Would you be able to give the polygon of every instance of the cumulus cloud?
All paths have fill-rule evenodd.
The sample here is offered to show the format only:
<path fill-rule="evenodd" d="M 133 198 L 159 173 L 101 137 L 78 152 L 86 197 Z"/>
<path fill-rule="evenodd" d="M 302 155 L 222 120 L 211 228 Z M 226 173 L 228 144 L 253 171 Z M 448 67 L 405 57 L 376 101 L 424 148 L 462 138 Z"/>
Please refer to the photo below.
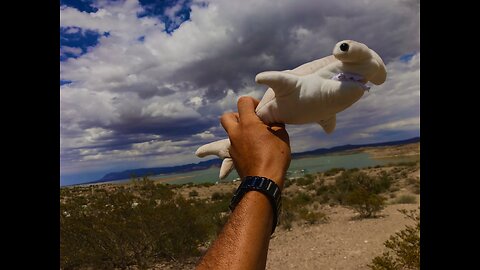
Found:
<path fill-rule="evenodd" d="M 77 55 L 60 63 L 60 79 L 72 82 L 60 86 L 61 132 L 61 161 L 62 171 L 71 173 L 84 171 L 88 160 L 88 166 L 112 168 L 111 164 L 128 157 L 136 162 L 118 164 L 130 168 L 143 164 L 159 166 L 169 163 L 198 161 L 193 155 L 195 148 L 202 143 L 225 136 L 217 120 L 224 111 L 235 110 L 236 101 L 240 95 L 251 95 L 260 99 L 266 87 L 254 84 L 254 75 L 261 71 L 291 69 L 305 62 L 331 54 L 333 46 L 338 40 L 353 39 L 365 43 L 379 53 L 388 65 L 390 77 L 386 83 L 368 93 L 358 105 L 338 117 L 338 133 L 325 138 L 313 125 L 290 128 L 294 150 L 317 148 L 317 137 L 324 138 L 324 144 L 348 143 L 357 139 L 355 134 L 372 134 L 369 139 L 375 139 L 388 129 L 388 123 L 418 116 L 419 87 L 413 83 L 419 76 L 415 65 L 419 60 L 419 1 L 394 0 L 390 1 L 375 0 L 359 1 L 334 0 L 316 1 L 301 0 L 295 1 L 239 1 L 223 0 L 201 1 L 180 1 L 164 10 L 162 16 L 146 13 L 147 9 L 136 0 L 121 1 L 98 1 L 93 4 L 98 10 L 89 13 L 67 6 L 60 6 L 60 26 L 70 34 L 88 30 L 99 32 L 98 44 L 79 56 L 77 48 L 62 47 L 62 51 Z M 178 19 L 173 32 L 168 32 L 164 18 L 169 18 L 169 24 Z M 400 55 L 416 53 L 413 59 L 407 62 L 399 61 Z M 173 145 L 177 142 L 183 142 L 167 151 L 158 144 Z M 143 147 L 138 146 L 151 140 L 160 142 Z M 191 10 L 189 19 L 185 21 L 184 11 Z M 367 128 L 383 124 L 387 125 L 377 130 Z M 155 152 L 154 147 L 165 150 Z"/>

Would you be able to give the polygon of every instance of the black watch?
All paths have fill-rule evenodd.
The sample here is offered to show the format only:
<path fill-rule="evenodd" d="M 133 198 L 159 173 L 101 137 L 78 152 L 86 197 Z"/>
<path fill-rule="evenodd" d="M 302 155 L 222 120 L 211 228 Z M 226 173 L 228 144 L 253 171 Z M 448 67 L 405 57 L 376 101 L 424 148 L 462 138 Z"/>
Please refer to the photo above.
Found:
<path fill-rule="evenodd" d="M 270 202 L 272 206 L 273 210 L 273 222 L 272 235 L 278 223 L 278 218 L 280 213 L 281 205 L 281 191 L 278 185 L 273 181 L 265 177 L 255 176 L 246 176 L 243 180 L 234 194 L 234 195 L 229 206 L 232 212 L 243 197 L 248 191 L 258 191 L 266 195 Z"/>

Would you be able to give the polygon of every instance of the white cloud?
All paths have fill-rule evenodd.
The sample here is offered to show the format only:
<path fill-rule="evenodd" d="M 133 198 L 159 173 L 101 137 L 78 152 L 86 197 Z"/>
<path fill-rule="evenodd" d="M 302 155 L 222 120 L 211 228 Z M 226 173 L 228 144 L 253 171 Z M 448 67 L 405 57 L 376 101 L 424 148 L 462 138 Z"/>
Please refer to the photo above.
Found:
<path fill-rule="evenodd" d="M 419 129 L 420 125 L 420 119 L 417 117 L 411 117 L 413 118 L 404 119 L 396 121 L 384 123 L 367 128 L 360 131 L 371 133 L 388 130 L 388 131 L 393 130 Z"/>
<path fill-rule="evenodd" d="M 305 0 L 291 1 L 249 1 L 213 0 L 205 7 L 195 1 L 191 8 L 190 20 L 182 23 L 171 35 L 166 33 L 164 23 L 152 16 L 136 17 L 143 9 L 137 0 L 121 1 L 101 1 L 97 3 L 98 11 L 93 13 L 82 12 L 70 7 L 60 7 L 60 25 L 67 28 L 67 33 L 89 30 L 110 33 L 108 37 L 101 35 L 96 46 L 77 58 L 71 58 L 60 64 L 60 79 L 73 81 L 60 87 L 62 171 L 79 172 L 91 167 L 110 169 L 120 164 L 160 166 L 171 162 L 196 161 L 192 153 L 198 145 L 211 137 L 225 136 L 218 120 L 224 111 L 236 110 L 236 101 L 240 95 L 250 95 L 260 99 L 266 88 L 254 84 L 255 74 L 262 71 L 292 68 L 306 62 L 330 54 L 333 46 L 339 40 L 347 38 L 364 42 L 381 54 L 389 67 L 389 78 L 384 85 L 375 88 L 349 110 L 338 115 L 338 131 L 330 136 L 325 136 L 318 125 L 289 127 L 293 149 L 298 151 L 350 142 L 352 133 L 370 134 L 369 127 L 419 117 L 419 53 L 408 64 L 398 61 L 399 55 L 419 49 L 419 15 L 417 1 L 342 1 L 336 0 L 314 1 Z M 165 11 L 164 15 L 174 20 L 181 7 L 181 1 Z M 80 53 L 79 49 L 62 46 L 63 52 Z M 170 151 L 167 158 L 160 155 L 167 152 L 155 151 L 155 147 Z M 190 143 L 173 146 L 178 141 Z M 146 154 L 159 155 L 140 158 Z"/>
<path fill-rule="evenodd" d="M 211 132 L 207 130 L 208 131 L 205 131 L 201 133 L 195 134 L 194 137 L 197 137 L 204 140 L 205 139 L 214 139 L 215 137 L 215 135 L 211 133 Z"/>

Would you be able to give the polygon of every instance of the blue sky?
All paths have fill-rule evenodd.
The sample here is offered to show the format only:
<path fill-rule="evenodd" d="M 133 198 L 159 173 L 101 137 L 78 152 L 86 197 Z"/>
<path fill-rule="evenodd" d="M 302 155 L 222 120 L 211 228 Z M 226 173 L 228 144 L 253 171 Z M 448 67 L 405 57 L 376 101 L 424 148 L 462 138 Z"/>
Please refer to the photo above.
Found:
<path fill-rule="evenodd" d="M 420 88 L 419 83 L 419 1 L 397 0 L 388 1 L 378 0 L 359 1 L 337 0 L 256 1 L 224 0 L 199 1 L 193 0 L 146 1 L 129 0 L 125 1 L 60 1 L 60 121 L 61 135 L 60 172 L 62 185 L 98 179 L 108 172 L 145 167 L 167 166 L 203 161 L 193 154 L 198 146 L 227 136 L 217 120 L 223 112 L 234 110 L 238 96 L 249 95 L 260 99 L 266 88 L 255 84 L 254 76 L 261 71 L 290 69 L 302 64 L 331 54 L 334 44 L 340 40 L 351 39 L 363 42 L 380 54 L 387 65 L 388 73 L 387 83 L 374 87 L 357 103 L 337 116 L 337 129 L 332 135 L 326 135 L 318 125 L 286 126 L 291 138 L 292 150 L 296 152 L 345 144 L 357 144 L 404 139 L 419 135 L 420 118 L 419 113 Z"/>

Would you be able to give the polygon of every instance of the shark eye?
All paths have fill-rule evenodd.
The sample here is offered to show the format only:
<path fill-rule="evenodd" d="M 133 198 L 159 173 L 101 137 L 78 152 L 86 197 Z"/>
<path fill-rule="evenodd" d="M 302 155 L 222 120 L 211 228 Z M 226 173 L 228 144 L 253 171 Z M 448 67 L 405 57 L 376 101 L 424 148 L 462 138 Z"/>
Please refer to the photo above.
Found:
<path fill-rule="evenodd" d="M 349 47 L 350 46 L 346 43 L 342 43 L 340 46 L 340 50 L 344 52 L 348 51 Z"/>

